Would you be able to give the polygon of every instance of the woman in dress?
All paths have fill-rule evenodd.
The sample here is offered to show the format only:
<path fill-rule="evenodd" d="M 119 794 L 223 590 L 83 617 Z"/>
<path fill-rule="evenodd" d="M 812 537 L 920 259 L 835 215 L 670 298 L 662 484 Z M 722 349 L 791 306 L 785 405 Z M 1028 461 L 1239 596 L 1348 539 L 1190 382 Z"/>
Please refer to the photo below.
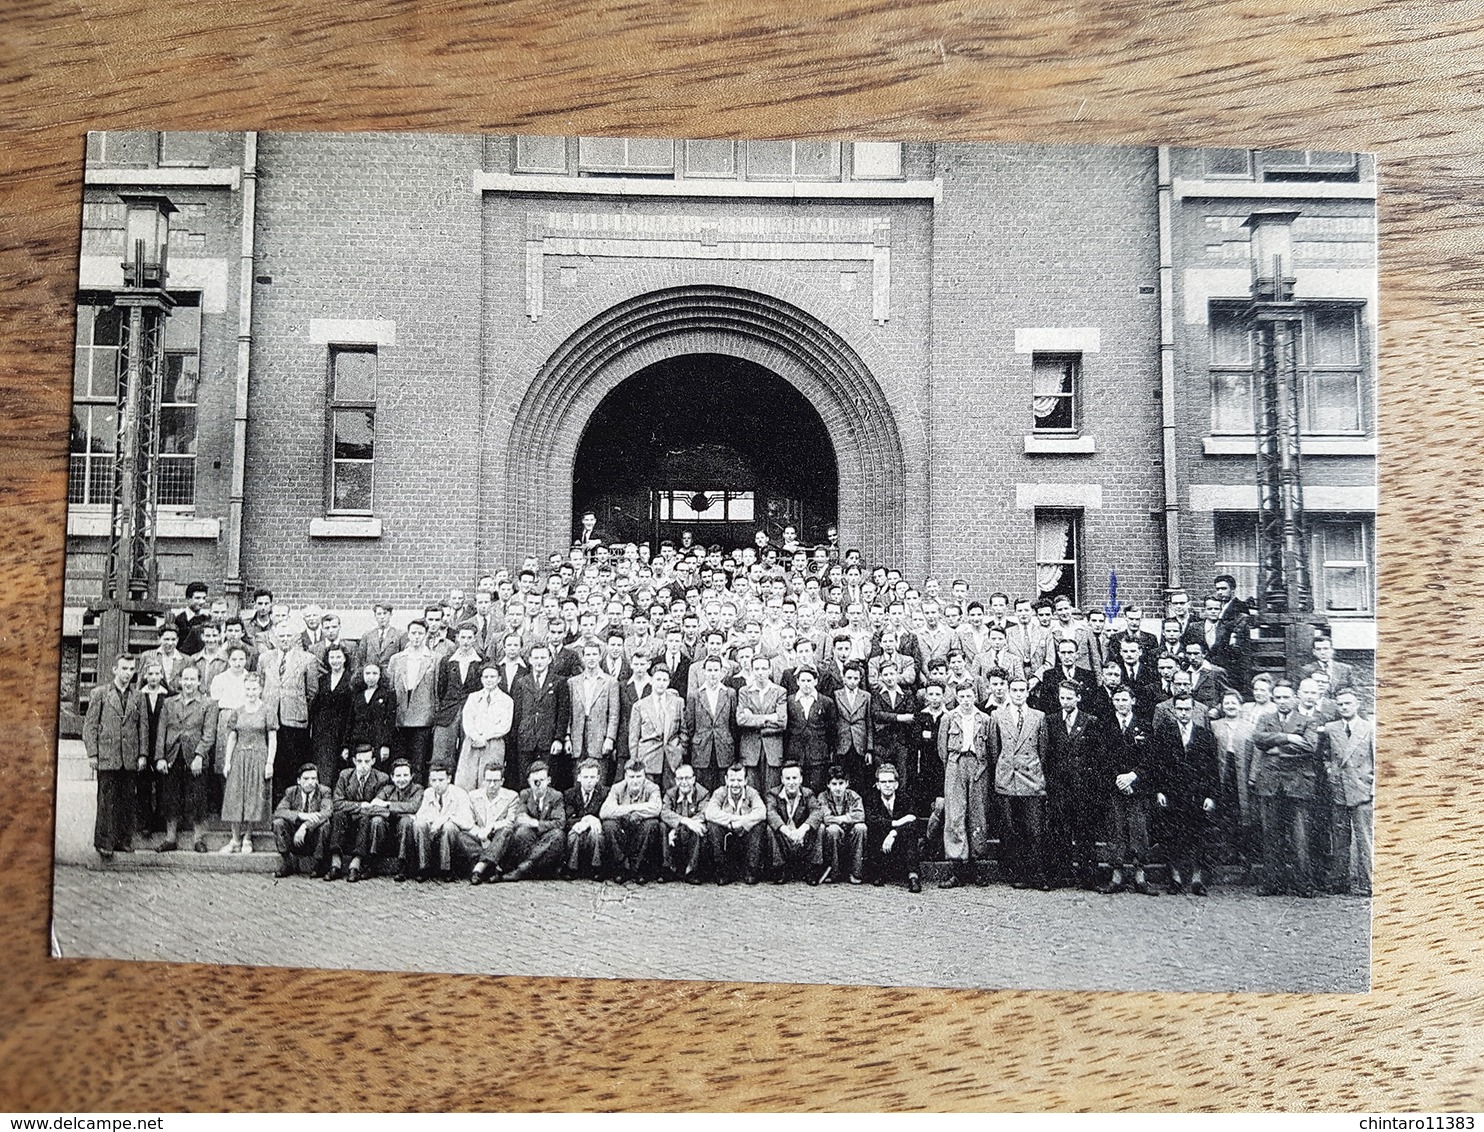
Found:
<path fill-rule="evenodd" d="M 350 767 L 350 749 L 348 744 L 354 688 L 352 675 L 347 666 L 347 652 L 343 645 L 336 643 L 327 648 L 324 659 L 329 668 L 320 678 L 317 694 L 310 711 L 310 723 L 313 758 L 319 770 L 319 782 L 333 789 L 341 770 Z"/>
<path fill-rule="evenodd" d="M 140 693 L 139 730 L 139 759 L 136 777 L 136 830 L 142 834 L 152 833 L 161 828 L 162 804 L 162 776 L 151 772 L 153 765 L 149 758 L 157 748 L 160 734 L 160 723 L 168 690 L 164 682 L 164 667 L 158 660 L 149 660 L 144 663 Z"/>
<path fill-rule="evenodd" d="M 389 760 L 395 724 L 395 707 L 389 688 L 381 683 L 382 670 L 379 664 L 369 661 L 362 668 L 362 685 L 353 692 L 351 698 L 351 718 L 347 744 L 352 751 L 362 744 L 371 746 L 376 755 L 377 765 L 384 768 Z"/>
<path fill-rule="evenodd" d="M 277 713 L 262 701 L 260 674 L 248 672 L 243 679 L 244 700 L 241 708 L 224 712 L 227 741 L 224 763 L 225 782 L 222 818 L 231 825 L 232 838 L 220 853 L 253 852 L 250 825 L 267 820 L 270 814 L 269 791 L 277 748 Z"/>

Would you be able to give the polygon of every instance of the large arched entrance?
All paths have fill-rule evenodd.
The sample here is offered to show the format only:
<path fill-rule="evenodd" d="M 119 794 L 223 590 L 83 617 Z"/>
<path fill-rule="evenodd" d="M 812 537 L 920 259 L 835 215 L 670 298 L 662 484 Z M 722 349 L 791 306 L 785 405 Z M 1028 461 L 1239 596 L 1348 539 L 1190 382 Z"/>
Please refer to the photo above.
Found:
<path fill-rule="evenodd" d="M 778 543 L 786 526 L 793 526 L 804 543 L 821 542 L 838 515 L 838 479 L 835 450 L 821 416 L 798 390 L 771 371 L 747 359 L 717 354 L 694 354 L 665 359 L 637 372 L 608 394 L 590 418 L 578 448 L 573 473 L 574 524 L 583 511 L 591 510 L 598 518 L 600 532 L 610 539 L 656 544 L 690 530 L 699 544 L 751 545 L 756 532 L 763 529 Z"/>
<path fill-rule="evenodd" d="M 615 305 L 571 334 L 552 354 L 532 380 L 514 416 L 505 455 L 504 503 L 498 516 L 507 553 L 518 556 L 570 546 L 578 449 L 603 401 L 627 380 L 665 360 L 701 355 L 748 361 L 790 386 L 815 412 L 834 451 L 838 491 L 838 525 L 842 545 L 859 547 L 868 561 L 893 561 L 901 554 L 906 474 L 901 439 L 892 410 L 870 369 L 840 335 L 810 314 L 785 301 L 753 291 L 713 285 L 697 285 L 649 292 Z"/>

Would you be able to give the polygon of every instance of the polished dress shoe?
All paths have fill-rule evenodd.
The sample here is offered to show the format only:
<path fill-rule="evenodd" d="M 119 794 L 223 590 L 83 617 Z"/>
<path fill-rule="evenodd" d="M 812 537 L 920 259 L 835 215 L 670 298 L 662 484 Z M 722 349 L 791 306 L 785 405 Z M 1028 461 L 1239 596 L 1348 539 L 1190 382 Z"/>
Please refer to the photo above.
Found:
<path fill-rule="evenodd" d="M 1109 881 L 1100 887 L 1098 891 L 1103 894 L 1115 894 L 1124 891 L 1126 886 L 1123 870 L 1115 868 Z"/>
<path fill-rule="evenodd" d="M 195 853 L 207 853 L 207 846 L 205 840 L 199 837 L 194 840 L 192 848 Z"/>
<path fill-rule="evenodd" d="M 294 876 L 296 873 L 296 869 L 288 864 L 280 864 L 273 874 L 276 879 L 282 879 Z"/>
<path fill-rule="evenodd" d="M 852 875 L 848 878 L 848 882 L 853 885 L 860 885 L 863 883 L 861 877 Z"/>
<path fill-rule="evenodd" d="M 1207 895 L 1207 888 L 1203 881 L 1198 875 L 1192 879 L 1190 887 L 1190 893 L 1195 896 L 1203 897 Z"/>
<path fill-rule="evenodd" d="M 357 864 L 352 864 L 349 868 L 346 875 L 347 883 L 358 883 L 361 878 L 361 867 Z"/>
<path fill-rule="evenodd" d="M 921 894 L 922 888 L 918 875 L 914 873 L 909 876 L 908 881 L 908 891 L 914 894 Z"/>
<path fill-rule="evenodd" d="M 332 865 L 325 873 L 323 879 L 326 881 L 334 881 L 340 879 L 343 874 L 342 866 L 336 865 Z"/>
<path fill-rule="evenodd" d="M 486 880 L 487 866 L 483 861 L 474 866 L 470 878 L 470 882 L 471 886 L 477 886 L 481 884 Z"/>
<path fill-rule="evenodd" d="M 873 879 L 872 884 L 875 887 L 883 887 L 886 882 L 883 876 L 878 875 Z"/>
<path fill-rule="evenodd" d="M 168 840 L 156 847 L 156 852 L 159 853 L 177 851 L 179 847 L 176 841 Z"/>

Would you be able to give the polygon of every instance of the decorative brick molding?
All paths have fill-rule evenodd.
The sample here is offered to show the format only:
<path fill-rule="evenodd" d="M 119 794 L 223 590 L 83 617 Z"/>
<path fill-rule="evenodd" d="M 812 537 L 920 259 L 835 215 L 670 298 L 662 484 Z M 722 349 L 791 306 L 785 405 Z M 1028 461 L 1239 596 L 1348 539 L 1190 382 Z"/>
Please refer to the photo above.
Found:
<path fill-rule="evenodd" d="M 883 325 L 890 316 L 891 260 L 891 220 L 880 217 L 845 218 L 670 215 L 653 216 L 618 213 L 544 213 L 527 213 L 525 270 L 527 317 L 538 322 L 545 312 L 545 256 L 608 258 L 792 261 L 832 261 L 867 264 L 871 267 L 873 321 Z"/>
<path fill-rule="evenodd" d="M 514 502 L 504 516 L 505 546 L 557 548 L 570 542 L 573 467 L 584 428 L 603 399 L 629 376 L 663 359 L 701 352 L 729 354 L 758 362 L 794 385 L 818 411 L 833 442 L 839 469 L 839 520 L 842 542 L 860 546 L 867 561 L 884 561 L 900 552 L 904 506 L 905 461 L 898 428 L 882 389 L 860 358 L 840 336 L 810 315 L 784 301 L 755 292 L 716 286 L 693 286 L 656 291 L 619 304 L 579 329 L 551 355 L 530 385 L 517 412 L 506 457 L 507 498 Z"/>

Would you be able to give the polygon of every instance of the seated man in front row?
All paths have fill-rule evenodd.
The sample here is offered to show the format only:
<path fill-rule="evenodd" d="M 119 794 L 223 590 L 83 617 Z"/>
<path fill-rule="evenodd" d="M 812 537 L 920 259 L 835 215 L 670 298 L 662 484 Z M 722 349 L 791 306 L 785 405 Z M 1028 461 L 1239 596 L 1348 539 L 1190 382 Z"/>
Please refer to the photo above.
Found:
<path fill-rule="evenodd" d="M 804 876 L 811 886 L 817 886 L 822 878 L 822 848 L 820 837 L 822 818 L 815 795 L 803 785 L 802 769 L 796 762 L 786 762 L 781 769 L 782 785 L 770 797 L 768 807 L 768 824 L 771 830 L 775 865 L 774 883 L 785 884 L 791 874 Z"/>
<path fill-rule="evenodd" d="M 694 884 L 701 883 L 700 869 L 702 853 L 707 841 L 704 811 L 709 795 L 698 782 L 695 768 L 690 763 L 682 763 L 675 771 L 675 784 L 664 796 L 661 812 L 663 872 L 660 879 L 672 877 Z M 707 667 L 719 670 L 719 665 L 712 664 Z"/>
<path fill-rule="evenodd" d="M 603 859 L 603 830 L 600 814 L 608 793 L 599 786 L 600 768 L 597 761 L 589 759 L 580 763 L 576 772 L 577 784 L 563 794 L 566 829 L 566 876 L 575 877 L 585 873 L 596 878 L 601 875 Z"/>
<path fill-rule="evenodd" d="M 391 782 L 382 787 L 370 812 L 370 853 L 373 858 L 395 855 L 397 862 L 397 877 L 405 881 L 410 870 L 416 866 L 416 847 L 413 832 L 414 818 L 421 805 L 424 787 L 414 781 L 410 761 L 398 758 L 391 766 Z"/>
<path fill-rule="evenodd" d="M 611 787 L 599 813 L 603 834 L 603 852 L 608 862 L 610 878 L 620 883 L 632 880 L 643 886 L 658 873 L 659 819 L 661 808 L 659 787 L 647 776 L 645 763 L 632 758 L 624 767 L 624 779 Z"/>
<path fill-rule="evenodd" d="M 730 884 L 740 870 L 747 884 L 756 884 L 759 878 L 767 829 L 767 808 L 759 794 L 747 781 L 747 768 L 741 763 L 734 763 L 726 772 L 724 785 L 713 794 L 704 811 L 708 837 L 718 885 Z"/>
<path fill-rule="evenodd" d="M 328 840 L 327 836 L 333 805 L 331 789 L 319 784 L 317 767 L 313 762 L 301 765 L 297 785 L 288 789 L 273 814 L 272 825 L 277 849 L 281 856 L 281 863 L 274 876 L 280 878 L 298 873 L 301 859 L 309 861 L 309 875 L 317 875 L 324 869 Z"/>
<path fill-rule="evenodd" d="M 904 794 L 899 793 L 896 768 L 887 762 L 876 767 L 876 790 L 869 791 L 864 802 L 866 830 L 865 864 L 875 886 L 883 886 L 888 879 L 898 879 L 905 875 L 907 887 L 913 893 L 921 893 L 919 874 L 923 822 L 913 812 Z"/>
<path fill-rule="evenodd" d="M 417 878 L 420 882 L 437 878 L 453 880 L 458 856 L 465 851 L 459 839 L 474 827 L 475 821 L 468 793 L 450 782 L 450 770 L 442 764 L 429 768 L 429 783 L 413 823 L 413 836 L 416 848 Z M 400 871 L 397 879 L 405 879 Z"/>
<path fill-rule="evenodd" d="M 507 881 L 519 881 L 533 875 L 553 875 L 562 864 L 565 835 L 565 806 L 562 794 L 550 787 L 548 768 L 543 761 L 537 760 L 531 764 L 528 774 L 528 788 L 519 793 L 514 820 L 514 830 L 506 863 L 511 866 L 500 879 Z"/>
<path fill-rule="evenodd" d="M 469 798 L 474 823 L 470 830 L 456 839 L 462 855 L 474 860 L 470 878 L 472 884 L 479 885 L 492 870 L 497 879 L 503 875 L 505 860 L 512 846 L 518 810 L 518 794 L 503 786 L 504 768 L 503 764 L 487 763 L 483 767 L 481 788 L 470 793 Z"/>
<path fill-rule="evenodd" d="M 851 884 L 861 884 L 866 833 L 864 808 L 861 796 L 848 786 L 848 777 L 843 767 L 831 766 L 828 771 L 827 788 L 816 796 L 821 817 L 822 872 L 820 882 L 847 876 Z"/>
<path fill-rule="evenodd" d="M 375 752 L 370 744 L 359 744 L 355 752 L 353 767 L 342 770 L 335 784 L 329 834 L 332 856 L 329 870 L 325 875 L 325 880 L 336 880 L 342 873 L 342 857 L 349 853 L 350 859 L 347 880 L 353 884 L 360 879 L 363 864 L 370 854 L 373 815 L 378 811 L 377 798 L 391 780 L 386 774 L 374 768 Z"/>

